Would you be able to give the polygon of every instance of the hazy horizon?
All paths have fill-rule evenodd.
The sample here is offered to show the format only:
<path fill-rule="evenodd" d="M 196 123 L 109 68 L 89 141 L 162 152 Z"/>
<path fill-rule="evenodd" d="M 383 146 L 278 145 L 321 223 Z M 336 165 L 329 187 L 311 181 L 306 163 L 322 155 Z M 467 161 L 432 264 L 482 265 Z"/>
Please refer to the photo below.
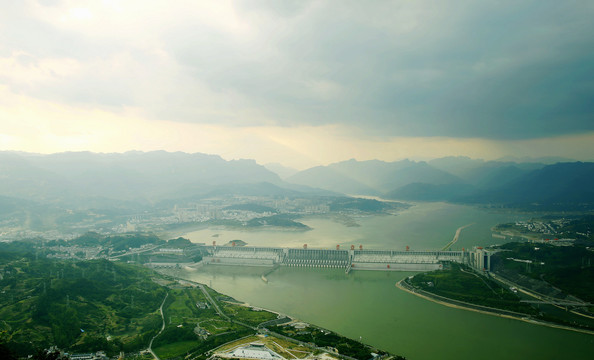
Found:
<path fill-rule="evenodd" d="M 449 156 L 466 156 L 491 160 L 503 157 L 562 157 L 585 161 L 594 159 L 594 128 L 592 98 L 594 27 L 592 2 L 579 1 L 568 4 L 551 1 L 458 3 L 454 1 L 431 3 L 424 1 L 409 2 L 263 1 L 178 2 L 174 5 L 147 1 L 30 1 L 6 3 L 0 18 L 0 149 L 42 153 L 73 151 L 112 152 L 164 150 L 217 154 L 225 159 L 254 158 L 259 164 L 278 163 L 299 169 L 351 159 L 395 161 L 407 158 L 419 160 Z"/>
<path fill-rule="evenodd" d="M 218 154 L 197 152 L 173 151 L 159 149 L 146 151 L 140 150 L 131 150 L 119 152 L 98 152 L 83 150 L 51 152 L 47 153 L 22 151 L 18 150 L 0 150 L 0 152 L 5 152 L 28 156 L 41 155 L 41 156 L 74 153 L 88 153 L 102 155 L 123 155 L 129 153 L 149 153 L 153 152 L 180 153 L 191 155 L 196 154 L 221 157 L 224 161 L 243 160 L 254 161 L 259 165 L 266 167 L 278 165 L 291 170 L 301 171 L 318 166 L 326 166 L 343 162 L 354 161 L 360 162 L 369 161 L 398 162 L 402 161 L 421 162 L 429 162 L 427 161 L 449 158 L 466 158 L 471 160 L 488 162 L 492 161 L 499 162 L 532 163 L 552 164 L 560 162 L 573 162 L 577 161 L 588 162 L 594 162 L 593 159 L 582 160 L 555 156 L 532 157 L 526 156 L 514 156 L 510 155 L 492 159 L 486 159 L 462 155 L 418 158 L 402 158 L 393 160 L 371 159 L 367 159 L 345 158 L 323 164 L 317 164 L 309 167 L 301 168 L 296 168 L 281 162 L 270 162 L 264 163 L 254 159 L 248 158 L 226 159 Z"/>

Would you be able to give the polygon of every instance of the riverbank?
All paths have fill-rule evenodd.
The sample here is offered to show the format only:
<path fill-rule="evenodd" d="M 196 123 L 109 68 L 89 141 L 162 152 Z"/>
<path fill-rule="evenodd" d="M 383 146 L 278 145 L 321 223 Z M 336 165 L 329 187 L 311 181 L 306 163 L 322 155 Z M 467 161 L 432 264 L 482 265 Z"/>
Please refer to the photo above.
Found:
<path fill-rule="evenodd" d="M 481 306 L 443 297 L 423 290 L 412 288 L 405 280 L 407 279 L 402 279 L 395 284 L 396 287 L 411 294 L 438 304 L 453 308 L 485 314 L 505 318 L 522 321 L 532 324 L 582 333 L 592 335 L 594 335 L 594 331 L 570 327 L 536 320 L 528 317 L 523 314 Z"/>

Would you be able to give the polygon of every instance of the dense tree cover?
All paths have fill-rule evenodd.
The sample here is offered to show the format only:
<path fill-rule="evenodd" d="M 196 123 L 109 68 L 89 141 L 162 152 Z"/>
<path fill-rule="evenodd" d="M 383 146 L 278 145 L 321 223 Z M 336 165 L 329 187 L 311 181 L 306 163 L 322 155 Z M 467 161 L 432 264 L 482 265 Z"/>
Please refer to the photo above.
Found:
<path fill-rule="evenodd" d="M 305 230 L 310 229 L 306 224 L 301 223 L 294 220 L 295 216 L 284 214 L 276 215 L 265 217 L 256 218 L 252 219 L 247 222 L 247 226 L 250 227 L 273 226 L 278 227 L 293 228 Z"/>
<path fill-rule="evenodd" d="M 0 359 L 7 360 L 16 360 L 17 358 L 17 356 L 4 344 L 0 342 Z"/>
<path fill-rule="evenodd" d="M 198 340 L 197 335 L 193 331 L 193 327 L 189 326 L 185 326 L 181 327 L 174 326 L 172 327 L 166 327 L 164 331 L 156 338 L 153 345 L 156 349 L 160 346 L 172 343 L 189 340 Z"/>
<path fill-rule="evenodd" d="M 253 329 L 245 327 L 244 323 L 256 325 L 276 317 L 276 315 L 265 311 L 257 311 L 225 302 L 233 299 L 206 288 L 232 320 L 217 315 L 214 309 L 200 305 L 208 301 L 198 288 L 165 287 L 153 281 L 154 276 L 166 280 L 160 275 L 148 269 L 133 265 L 105 260 L 76 261 L 54 260 L 35 257 L 35 242 L 25 243 L 0 244 L 0 261 L 0 359 L 11 359 L 17 356 L 33 355 L 33 359 L 52 359 L 60 353 L 34 349 L 47 349 L 55 345 L 71 353 L 84 353 L 105 350 L 108 355 L 145 349 L 152 338 L 159 332 L 163 321 L 158 309 L 168 292 L 163 308 L 166 328 L 153 342 L 153 348 L 179 343 L 184 345 L 184 352 L 199 358 L 207 351 L 228 342 L 254 333 Z M 355 341 L 334 335 L 313 340 L 320 346 L 333 346 L 342 353 L 362 359 L 369 359 L 369 348 Z M 198 337 L 193 331 L 197 324 L 209 333 L 206 339 Z M 103 241 L 103 237 L 90 233 L 82 242 Z M 188 240 L 180 238 L 172 241 L 186 244 Z"/>
<path fill-rule="evenodd" d="M 1 263 L 0 298 L 0 318 L 4 319 L 0 339 L 11 349 L 21 355 L 26 355 L 34 348 L 46 348 L 52 345 L 86 351 L 103 349 L 116 353 L 123 349 L 128 351 L 145 347 L 148 339 L 157 332 L 160 318 L 155 313 L 165 295 L 165 290 L 151 280 L 147 269 L 101 260 L 78 262 L 23 258 Z M 108 333 L 112 341 L 105 341 Z"/>
<path fill-rule="evenodd" d="M 166 246 L 170 247 L 183 248 L 190 246 L 193 246 L 193 243 L 188 239 L 181 237 L 179 237 L 175 239 L 171 239 L 166 242 Z"/>
<path fill-rule="evenodd" d="M 374 199 L 356 198 L 344 197 L 342 198 L 338 198 L 329 203 L 330 211 L 351 211 L 355 210 L 358 211 L 374 213 L 381 212 L 392 209 L 396 206 L 391 203 L 379 201 Z M 399 207 L 404 206 L 404 204 L 397 203 Z"/>
<path fill-rule="evenodd" d="M 104 235 L 93 232 L 88 232 L 70 241 L 60 240 L 56 240 L 47 242 L 46 246 L 68 245 L 89 246 L 87 247 L 100 246 L 112 248 L 115 251 L 125 250 L 129 248 L 138 248 L 143 245 L 148 244 L 162 244 L 166 242 L 153 234 L 136 233 L 132 234 L 116 235 Z"/>
<path fill-rule="evenodd" d="M 594 215 L 587 215 L 578 219 L 572 220 L 570 223 L 563 226 L 562 230 L 565 237 L 575 238 L 579 240 L 578 242 L 583 242 L 592 245 L 594 242 Z"/>
<path fill-rule="evenodd" d="M 418 274 L 409 280 L 412 285 L 432 293 L 448 298 L 484 306 L 528 314 L 536 314 L 537 310 L 526 304 L 520 302 L 520 298 L 508 289 L 502 287 L 497 283 L 485 277 L 474 274 L 470 268 L 460 264 L 452 263 L 449 270 L 439 270 L 427 273 Z"/>
<path fill-rule="evenodd" d="M 33 355 L 32 359 L 35 360 L 68 360 L 70 359 L 69 355 L 63 354 L 58 350 L 44 350 L 40 349 Z"/>
<path fill-rule="evenodd" d="M 572 246 L 557 246 L 546 244 L 522 243 L 516 242 L 505 244 L 500 247 L 503 251 L 496 254 L 492 257 L 492 263 L 495 269 L 504 269 L 537 279 L 541 279 L 549 282 L 560 289 L 568 293 L 590 302 L 594 302 L 594 252 L 583 246 L 578 245 Z M 526 260 L 532 263 L 519 262 L 511 259 Z"/>
<path fill-rule="evenodd" d="M 35 240 L 30 240 L 28 241 L 0 242 L 0 263 L 6 262 L 11 260 L 15 260 L 23 257 L 30 258 L 34 257 L 36 251 L 35 246 Z"/>

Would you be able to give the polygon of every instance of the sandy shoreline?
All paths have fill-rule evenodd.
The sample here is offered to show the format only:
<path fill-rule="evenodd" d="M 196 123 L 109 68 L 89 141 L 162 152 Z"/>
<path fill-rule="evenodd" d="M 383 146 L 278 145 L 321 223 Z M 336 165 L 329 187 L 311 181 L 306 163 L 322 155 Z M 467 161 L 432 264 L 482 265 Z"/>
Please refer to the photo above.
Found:
<path fill-rule="evenodd" d="M 567 326 L 544 322 L 542 322 L 524 317 L 508 315 L 489 311 L 476 309 L 455 304 L 444 301 L 438 300 L 410 290 L 401 285 L 401 282 L 405 280 L 403 278 L 394 285 L 402 290 L 414 295 L 433 302 L 442 305 L 458 309 L 476 312 L 489 315 L 521 321 L 537 325 L 545 326 L 553 328 L 561 329 L 593 335 L 594 335 L 594 331 L 587 330 L 583 329 L 575 328 Z"/>

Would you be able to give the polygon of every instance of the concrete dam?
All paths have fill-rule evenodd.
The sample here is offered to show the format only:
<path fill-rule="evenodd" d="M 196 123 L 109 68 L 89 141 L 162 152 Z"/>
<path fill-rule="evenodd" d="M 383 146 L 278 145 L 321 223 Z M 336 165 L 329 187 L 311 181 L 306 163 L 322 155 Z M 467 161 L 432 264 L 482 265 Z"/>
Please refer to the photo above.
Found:
<path fill-rule="evenodd" d="M 347 273 L 353 270 L 412 271 L 424 271 L 442 269 L 444 260 L 467 264 L 476 267 L 476 251 L 419 251 L 369 250 L 357 249 L 353 246 L 348 250 L 338 248 L 334 249 L 308 249 L 306 245 L 301 249 L 291 248 L 257 247 L 211 246 L 205 246 L 207 254 L 202 261 L 207 265 L 279 266 L 325 268 L 343 268 Z"/>

